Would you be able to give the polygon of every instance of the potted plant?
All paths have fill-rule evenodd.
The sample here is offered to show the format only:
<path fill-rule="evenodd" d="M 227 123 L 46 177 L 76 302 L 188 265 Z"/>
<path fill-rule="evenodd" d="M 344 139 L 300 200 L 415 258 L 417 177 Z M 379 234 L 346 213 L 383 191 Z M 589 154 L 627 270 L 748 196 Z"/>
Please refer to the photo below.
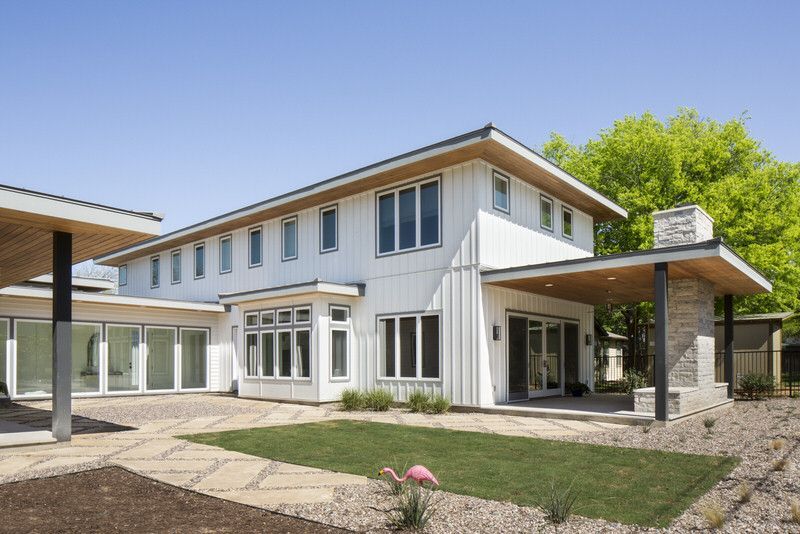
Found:
<path fill-rule="evenodd" d="M 586 394 L 589 394 L 591 391 L 587 384 L 580 382 L 575 382 L 567 385 L 567 389 L 570 391 L 573 397 L 582 397 Z"/>

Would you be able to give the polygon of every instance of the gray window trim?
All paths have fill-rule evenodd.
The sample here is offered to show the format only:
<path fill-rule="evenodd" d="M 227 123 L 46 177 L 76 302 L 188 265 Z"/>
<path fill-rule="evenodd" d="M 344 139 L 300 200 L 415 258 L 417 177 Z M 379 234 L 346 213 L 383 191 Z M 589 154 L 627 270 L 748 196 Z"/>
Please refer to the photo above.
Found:
<path fill-rule="evenodd" d="M 331 323 L 342 325 L 347 323 L 351 318 L 351 308 L 349 305 L 335 304 L 329 304 L 328 315 L 330 319 Z M 332 317 L 332 313 L 333 309 L 342 309 L 346 310 L 347 314 L 347 319 L 344 321 L 335 321 Z"/>
<path fill-rule="evenodd" d="M 281 254 L 282 262 L 291 261 L 298 259 L 299 253 L 299 224 L 297 215 L 292 215 L 294 216 L 287 217 L 281 220 Z M 284 229 L 286 224 L 294 220 L 295 226 L 295 255 L 291 257 L 287 257 L 285 254 L 285 235 Z"/>
<path fill-rule="evenodd" d="M 320 254 L 324 254 L 332 252 L 338 251 L 339 247 L 338 233 L 339 227 L 338 204 L 327 205 L 319 209 L 319 250 Z M 333 248 L 325 249 L 323 247 L 323 214 L 330 211 L 334 211 L 335 215 L 335 224 L 334 233 L 335 245 Z"/>
<path fill-rule="evenodd" d="M 575 227 L 575 223 L 574 210 L 566 206 L 562 205 L 562 214 L 561 220 L 562 236 L 570 240 L 574 240 Z M 570 219 L 571 233 L 569 234 L 566 233 L 565 217 L 566 213 L 570 213 Z"/>
<path fill-rule="evenodd" d="M 493 169 L 492 178 L 492 202 L 493 208 L 499 211 L 510 215 L 511 211 L 511 178 L 508 176 L 498 171 Z M 496 204 L 496 198 L 495 181 L 497 177 L 506 182 L 507 191 L 506 192 L 507 202 L 508 206 L 505 208 L 501 207 Z"/>
<path fill-rule="evenodd" d="M 196 280 L 205 278 L 205 274 L 207 269 L 206 252 L 205 242 L 193 244 L 193 271 L 194 279 Z M 203 271 L 202 275 L 198 276 L 197 273 L 197 251 L 198 247 L 203 249 Z"/>
<path fill-rule="evenodd" d="M 219 274 L 228 274 L 232 272 L 233 268 L 233 242 L 231 233 L 226 235 L 220 236 L 218 240 Z M 227 239 L 230 243 L 230 268 L 227 270 L 223 270 L 222 265 L 223 254 L 222 251 L 222 243 Z"/>
<path fill-rule="evenodd" d="M 264 257 L 264 248 L 263 244 L 264 238 L 264 233 L 262 225 L 257 225 L 259 226 L 250 227 L 247 234 L 248 246 L 248 268 L 254 268 L 259 267 L 263 265 Z M 260 249 L 259 253 L 260 261 L 257 263 L 252 263 L 252 234 L 256 231 L 258 231 L 260 235 L 259 244 Z"/>
<path fill-rule="evenodd" d="M 375 208 L 374 235 L 375 240 L 374 244 L 375 258 L 381 258 L 401 254 L 405 254 L 442 247 L 443 243 L 443 223 L 444 219 L 443 208 L 443 185 L 442 174 L 436 174 L 378 191 L 374 195 Z M 416 191 L 416 230 L 418 241 L 421 233 L 420 200 L 420 186 L 434 182 L 438 182 L 438 213 L 439 217 L 438 232 L 438 239 L 436 243 L 404 249 L 399 249 L 399 191 L 413 187 Z M 394 212 L 394 242 L 395 248 L 391 251 L 381 253 L 379 238 L 379 197 L 392 193 L 395 207 Z"/>
<path fill-rule="evenodd" d="M 555 207 L 553 199 L 545 195 L 540 193 L 539 210 L 540 211 L 539 216 L 540 227 L 553 233 L 554 227 L 554 207 Z M 542 206 L 543 202 L 548 202 L 550 205 L 551 223 L 550 227 L 543 225 L 543 212 Z"/>
<path fill-rule="evenodd" d="M 118 269 L 118 284 L 121 288 L 121 286 L 126 286 L 128 282 L 128 264 L 121 264 Z M 119 273 L 123 272 L 124 269 L 125 275 L 125 280 L 123 284 L 122 280 L 122 276 Z"/>
<path fill-rule="evenodd" d="M 170 277 L 171 285 L 176 285 L 181 283 L 182 279 L 182 258 L 181 249 L 176 249 L 170 252 Z M 179 259 L 178 279 L 176 281 L 174 278 L 174 266 L 173 268 L 174 257 L 177 255 Z"/>
<path fill-rule="evenodd" d="M 160 288 L 161 269 L 160 264 L 160 255 L 154 255 L 150 257 L 149 269 L 148 274 L 150 282 L 150 289 Z M 153 285 L 153 264 L 154 260 L 158 262 L 157 277 L 157 283 Z"/>
<path fill-rule="evenodd" d="M 381 365 L 379 360 L 381 356 L 380 335 L 376 335 L 377 350 L 375 355 L 378 359 L 376 367 L 376 378 L 380 381 L 419 382 L 442 382 L 443 349 L 442 345 L 443 335 L 443 313 L 439 310 L 434 311 L 428 311 L 397 313 L 375 314 L 375 332 L 378 333 L 381 320 L 392 319 L 395 323 L 395 376 L 380 376 L 380 369 Z M 417 325 L 421 325 L 421 318 L 425 316 L 437 316 L 439 323 L 439 335 L 438 346 L 439 352 L 438 377 L 421 377 L 421 351 L 417 349 L 416 377 L 400 377 L 400 338 L 399 319 L 404 318 L 415 317 Z M 423 336 L 417 335 L 417 343 L 421 344 Z"/>

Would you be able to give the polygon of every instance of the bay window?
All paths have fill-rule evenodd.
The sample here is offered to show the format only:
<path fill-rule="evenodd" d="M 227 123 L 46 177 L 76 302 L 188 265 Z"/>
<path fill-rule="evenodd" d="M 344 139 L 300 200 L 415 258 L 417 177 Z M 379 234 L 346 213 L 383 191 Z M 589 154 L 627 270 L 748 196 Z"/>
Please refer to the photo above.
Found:
<path fill-rule="evenodd" d="M 381 255 L 436 246 L 440 244 L 441 224 L 441 210 L 440 177 L 401 187 L 391 191 L 379 193 L 377 197 L 377 254 Z"/>

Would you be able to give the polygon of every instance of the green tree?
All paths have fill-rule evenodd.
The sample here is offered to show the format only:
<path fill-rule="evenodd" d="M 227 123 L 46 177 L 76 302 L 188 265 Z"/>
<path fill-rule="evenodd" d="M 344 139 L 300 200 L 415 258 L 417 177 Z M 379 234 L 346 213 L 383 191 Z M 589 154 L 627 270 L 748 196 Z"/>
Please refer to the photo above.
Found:
<path fill-rule="evenodd" d="M 545 156 L 625 207 L 629 213 L 628 219 L 598 224 L 595 246 L 597 255 L 651 248 L 653 241 L 651 212 L 688 202 L 700 204 L 715 220 L 715 235 L 720 237 L 773 282 L 773 293 L 735 299 L 736 313 L 749 313 L 798 310 L 800 305 L 800 164 L 780 162 L 751 137 L 744 116 L 721 123 L 699 115 L 695 110 L 683 108 L 663 122 L 650 113 L 624 117 L 583 145 L 574 145 L 555 132 L 543 148 Z M 598 310 L 598 318 L 611 326 L 625 326 L 630 337 L 636 330 L 635 325 L 650 315 L 649 305 L 637 305 L 611 311 Z"/>

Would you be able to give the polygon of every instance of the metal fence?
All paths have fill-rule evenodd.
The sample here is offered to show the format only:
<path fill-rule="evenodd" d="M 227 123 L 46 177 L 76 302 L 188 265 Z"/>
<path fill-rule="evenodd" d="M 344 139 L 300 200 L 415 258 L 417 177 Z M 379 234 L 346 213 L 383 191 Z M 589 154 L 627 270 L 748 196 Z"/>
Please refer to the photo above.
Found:
<path fill-rule="evenodd" d="M 773 376 L 775 384 L 773 395 L 780 396 L 791 396 L 800 395 L 800 351 L 735 351 L 734 356 L 734 374 L 737 394 L 739 378 L 747 374 L 761 374 Z M 625 393 L 627 387 L 626 372 L 633 370 L 642 378 L 643 386 L 652 386 L 654 382 L 653 365 L 655 356 L 642 354 L 628 355 L 603 355 L 594 356 L 594 391 L 600 393 Z M 724 352 L 716 352 L 715 357 L 715 381 L 725 382 Z"/>

